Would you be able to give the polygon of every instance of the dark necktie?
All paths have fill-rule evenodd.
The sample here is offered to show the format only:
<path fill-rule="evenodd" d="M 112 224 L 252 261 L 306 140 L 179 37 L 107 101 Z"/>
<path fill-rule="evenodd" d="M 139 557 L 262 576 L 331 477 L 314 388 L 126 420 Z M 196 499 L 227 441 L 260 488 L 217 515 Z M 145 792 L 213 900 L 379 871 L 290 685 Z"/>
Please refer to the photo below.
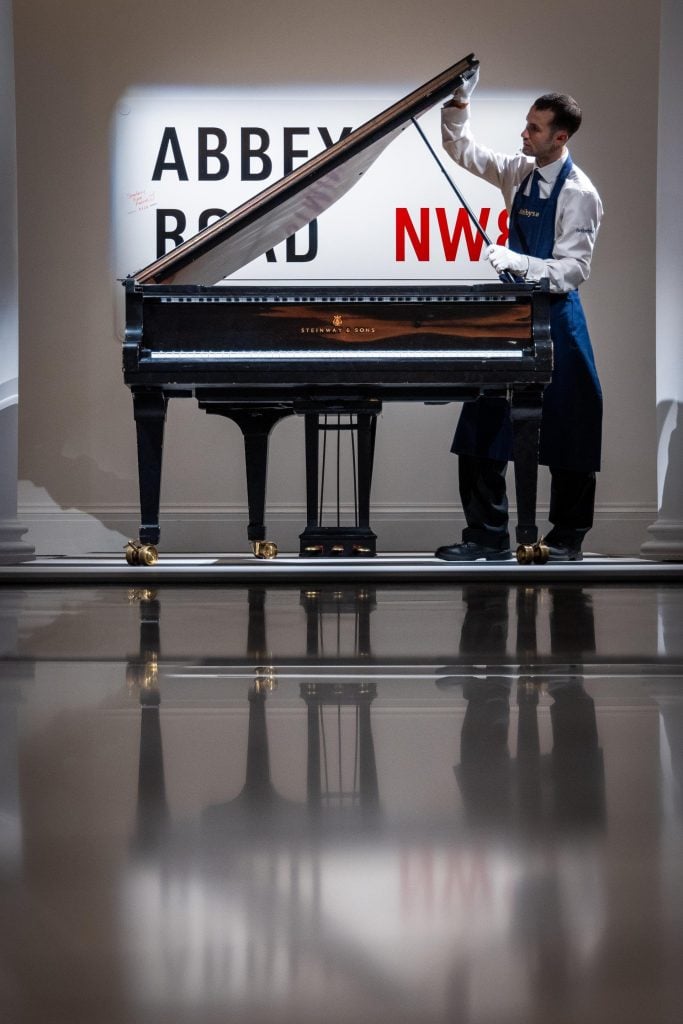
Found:
<path fill-rule="evenodd" d="M 540 199 L 539 186 L 540 175 L 538 170 L 535 169 L 532 176 L 531 185 L 529 196 L 530 199 Z"/>

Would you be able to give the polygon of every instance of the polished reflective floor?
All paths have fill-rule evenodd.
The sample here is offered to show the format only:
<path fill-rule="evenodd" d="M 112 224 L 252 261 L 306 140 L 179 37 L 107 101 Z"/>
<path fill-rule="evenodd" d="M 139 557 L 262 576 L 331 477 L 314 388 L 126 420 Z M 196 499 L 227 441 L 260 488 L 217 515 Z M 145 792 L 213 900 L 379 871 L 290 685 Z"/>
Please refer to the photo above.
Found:
<path fill-rule="evenodd" d="M 515 583 L 493 581 L 443 585 L 169 586 L 131 589 L 117 585 L 0 587 L 0 1021 L 4 1024 L 111 1024 L 373 1022 L 476 1024 L 675 1024 L 683 1006 L 683 584 Z"/>

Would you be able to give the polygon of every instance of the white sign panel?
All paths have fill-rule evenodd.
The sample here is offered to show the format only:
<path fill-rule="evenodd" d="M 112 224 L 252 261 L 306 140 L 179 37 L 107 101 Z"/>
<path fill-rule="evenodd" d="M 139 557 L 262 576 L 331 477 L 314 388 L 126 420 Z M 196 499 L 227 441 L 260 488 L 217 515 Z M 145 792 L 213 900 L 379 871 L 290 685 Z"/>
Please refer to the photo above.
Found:
<path fill-rule="evenodd" d="M 115 114 L 113 187 L 114 273 L 117 278 L 131 275 L 255 195 L 400 99 L 401 93 L 343 98 L 312 93 L 276 98 L 235 91 L 169 90 L 150 88 L 131 91 L 122 99 Z M 440 282 L 498 278 L 482 256 L 483 240 L 413 124 L 408 126 L 381 154 L 353 188 L 304 229 L 231 274 L 229 279 L 253 283 L 290 282 Z M 420 117 L 420 126 L 493 243 L 506 239 L 507 217 L 499 191 L 457 167 L 441 148 L 440 105 Z M 482 97 L 473 104 L 477 138 L 503 153 L 517 151 L 529 104 L 526 98 L 493 99 Z"/>

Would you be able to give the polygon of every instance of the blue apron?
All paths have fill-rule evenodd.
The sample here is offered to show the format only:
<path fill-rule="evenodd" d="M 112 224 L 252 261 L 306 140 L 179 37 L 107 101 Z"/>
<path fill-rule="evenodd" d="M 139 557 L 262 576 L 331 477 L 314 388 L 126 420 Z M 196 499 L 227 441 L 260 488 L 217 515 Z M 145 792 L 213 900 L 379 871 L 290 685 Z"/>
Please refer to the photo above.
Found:
<path fill-rule="evenodd" d="M 551 294 L 550 327 L 553 346 L 554 365 L 551 382 L 544 392 L 540 438 L 539 463 L 561 469 L 579 472 L 592 472 L 600 469 L 602 410 L 602 395 L 585 318 L 578 291 Z M 483 396 L 463 406 L 451 451 L 459 454 L 504 461 L 512 459 L 512 433 L 508 401 L 503 398 Z M 509 246 L 514 251 L 543 259 L 550 259 L 553 253 L 555 220 L 558 195 L 573 165 L 568 155 L 548 199 L 540 199 L 537 181 L 534 177 L 530 196 L 523 195 L 528 179 L 521 184 L 513 202 L 510 218 Z"/>

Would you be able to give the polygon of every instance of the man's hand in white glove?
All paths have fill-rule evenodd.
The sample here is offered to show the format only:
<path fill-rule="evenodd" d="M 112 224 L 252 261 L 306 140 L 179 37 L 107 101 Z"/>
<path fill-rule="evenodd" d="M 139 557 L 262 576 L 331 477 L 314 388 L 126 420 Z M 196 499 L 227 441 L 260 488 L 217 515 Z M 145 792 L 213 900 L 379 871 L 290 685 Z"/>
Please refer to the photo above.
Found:
<path fill-rule="evenodd" d="M 527 256 L 513 251 L 504 246 L 492 245 L 487 249 L 486 257 L 498 274 L 507 271 L 519 276 L 525 277 L 529 268 L 529 260 Z"/>
<path fill-rule="evenodd" d="M 479 76 L 479 68 L 477 67 L 471 76 L 463 80 L 459 86 L 454 91 L 451 102 L 457 106 L 464 107 L 469 103 L 470 97 L 478 82 Z"/>

